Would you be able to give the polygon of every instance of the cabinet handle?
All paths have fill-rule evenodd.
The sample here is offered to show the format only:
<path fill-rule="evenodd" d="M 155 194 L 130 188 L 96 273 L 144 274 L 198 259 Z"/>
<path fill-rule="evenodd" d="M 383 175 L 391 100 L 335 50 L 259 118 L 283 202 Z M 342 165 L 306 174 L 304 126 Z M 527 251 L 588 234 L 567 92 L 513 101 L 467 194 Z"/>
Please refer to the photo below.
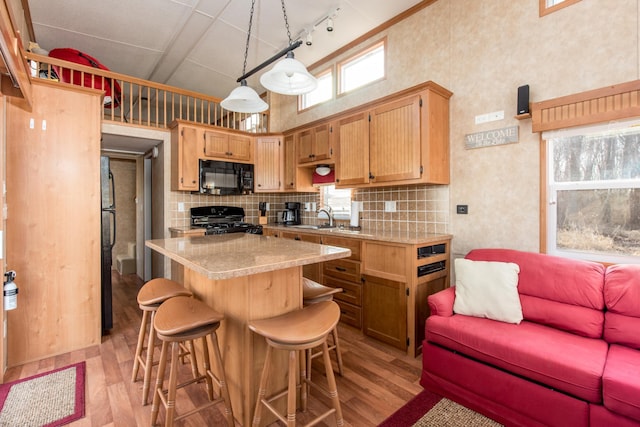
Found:
<path fill-rule="evenodd" d="M 297 236 L 293 239 L 299 241 L 301 240 L 301 238 Z"/>
<path fill-rule="evenodd" d="M 370 171 L 369 175 L 369 179 L 375 179 L 375 177 Z"/>
<path fill-rule="evenodd" d="M 313 154 L 309 154 L 308 157 L 309 158 L 313 158 Z"/>
<path fill-rule="evenodd" d="M 258 187 L 261 187 L 261 184 L 258 184 Z"/>
<path fill-rule="evenodd" d="M 335 269 L 338 271 L 342 272 L 346 272 L 347 270 L 348 269 L 341 267 L 337 267 L 336 265 Z"/>

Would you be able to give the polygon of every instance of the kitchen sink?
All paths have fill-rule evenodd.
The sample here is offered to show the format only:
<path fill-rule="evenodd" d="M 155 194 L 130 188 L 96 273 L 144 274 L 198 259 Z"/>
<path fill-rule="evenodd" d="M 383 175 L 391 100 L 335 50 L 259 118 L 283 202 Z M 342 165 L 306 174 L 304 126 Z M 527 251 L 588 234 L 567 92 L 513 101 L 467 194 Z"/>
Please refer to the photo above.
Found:
<path fill-rule="evenodd" d="M 288 226 L 289 228 L 310 229 L 318 230 L 319 229 L 336 229 L 336 227 L 334 226 L 329 226 L 328 224 L 325 224 L 321 225 L 294 225 Z"/>

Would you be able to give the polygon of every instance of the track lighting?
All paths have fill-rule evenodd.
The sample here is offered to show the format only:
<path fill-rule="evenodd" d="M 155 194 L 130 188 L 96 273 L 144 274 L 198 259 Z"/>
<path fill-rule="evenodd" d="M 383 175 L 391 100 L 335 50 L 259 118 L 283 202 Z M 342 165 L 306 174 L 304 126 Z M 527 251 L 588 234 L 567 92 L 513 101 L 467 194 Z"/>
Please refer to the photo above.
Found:
<path fill-rule="evenodd" d="M 311 29 L 308 33 L 307 31 L 306 40 L 306 44 L 307 46 L 311 46 L 313 43 Z"/>
<path fill-rule="evenodd" d="M 328 17 L 327 20 L 327 25 L 326 29 L 328 32 L 332 32 L 333 30 L 333 21 L 332 17 Z"/>

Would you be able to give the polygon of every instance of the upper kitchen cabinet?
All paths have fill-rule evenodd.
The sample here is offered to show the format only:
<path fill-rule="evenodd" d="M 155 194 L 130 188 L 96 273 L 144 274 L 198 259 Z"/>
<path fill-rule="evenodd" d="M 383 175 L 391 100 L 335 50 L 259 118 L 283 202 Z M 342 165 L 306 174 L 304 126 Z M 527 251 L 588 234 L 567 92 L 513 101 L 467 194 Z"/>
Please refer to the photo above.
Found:
<path fill-rule="evenodd" d="M 337 121 L 337 138 L 336 187 L 355 187 L 415 184 L 421 183 L 444 184 L 449 183 L 449 110 L 448 101 L 452 93 L 431 81 L 373 103 L 365 109 L 354 113 Z"/>
<path fill-rule="evenodd" d="M 332 123 L 325 123 L 303 130 L 298 133 L 298 143 L 297 149 L 298 163 L 301 164 L 331 160 L 333 154 L 332 145 Z"/>
<path fill-rule="evenodd" d="M 199 185 L 199 142 L 203 140 L 204 129 L 200 127 L 187 125 L 176 122 L 171 123 L 171 191 L 198 191 Z"/>
<path fill-rule="evenodd" d="M 255 175 L 254 190 L 256 193 L 261 192 L 277 192 L 281 190 L 282 186 L 282 180 L 281 173 L 283 169 L 282 142 L 282 136 L 262 136 L 257 138 L 256 143 L 256 154 Z"/>
<path fill-rule="evenodd" d="M 314 166 L 308 165 L 305 167 L 298 167 L 297 162 L 297 152 L 296 135 L 300 134 L 289 133 L 284 135 L 283 144 L 284 167 L 283 178 L 283 190 L 286 192 L 318 192 L 318 188 L 314 187 L 312 182 Z"/>
<path fill-rule="evenodd" d="M 251 137 L 227 132 L 206 130 L 204 134 L 204 139 L 203 158 L 208 159 L 216 159 L 250 163 L 252 160 L 253 146 Z"/>
<path fill-rule="evenodd" d="M 370 129 L 368 112 L 360 112 L 339 120 L 337 124 L 337 136 L 338 142 L 337 157 L 335 165 L 336 177 L 336 186 L 353 186 L 365 184 L 369 183 L 369 133 Z"/>

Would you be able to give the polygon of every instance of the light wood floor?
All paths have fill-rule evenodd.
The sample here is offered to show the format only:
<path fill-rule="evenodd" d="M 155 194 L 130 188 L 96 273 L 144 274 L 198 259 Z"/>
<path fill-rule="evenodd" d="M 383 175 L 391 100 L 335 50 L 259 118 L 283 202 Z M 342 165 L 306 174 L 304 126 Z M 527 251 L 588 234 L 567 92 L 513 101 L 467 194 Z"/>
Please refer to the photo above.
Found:
<path fill-rule="evenodd" d="M 114 326 L 109 335 L 103 337 L 102 344 L 17 367 L 9 368 L 5 376 L 5 383 L 80 361 L 87 361 L 85 417 L 70 425 L 79 426 L 149 426 L 151 405 L 141 406 L 142 381 L 131 383 L 131 374 L 141 314 L 136 302 L 136 294 L 142 283 L 135 275 L 121 277 L 114 270 L 113 277 Z M 400 351 L 365 336 L 357 330 L 348 326 L 340 325 L 339 330 L 345 371 L 343 377 L 336 376 L 341 405 L 346 425 L 359 427 L 376 426 L 423 389 L 418 383 L 421 369 L 421 358 L 411 359 Z M 187 418 L 175 425 L 188 426 L 220 425 L 224 419 L 216 407 Z M 179 414 L 181 408 L 189 409 L 202 403 L 206 395 L 196 385 L 179 392 L 176 407 Z M 318 411 L 322 411 L 330 402 L 312 389 L 308 414 L 298 414 L 301 422 Z M 321 360 L 314 359 L 313 379 L 324 379 Z M 330 416 L 323 425 L 334 425 L 334 417 Z M 189 376 L 189 367 L 185 364 L 183 374 Z M 161 408 L 159 422 L 163 422 L 163 409 Z"/>

